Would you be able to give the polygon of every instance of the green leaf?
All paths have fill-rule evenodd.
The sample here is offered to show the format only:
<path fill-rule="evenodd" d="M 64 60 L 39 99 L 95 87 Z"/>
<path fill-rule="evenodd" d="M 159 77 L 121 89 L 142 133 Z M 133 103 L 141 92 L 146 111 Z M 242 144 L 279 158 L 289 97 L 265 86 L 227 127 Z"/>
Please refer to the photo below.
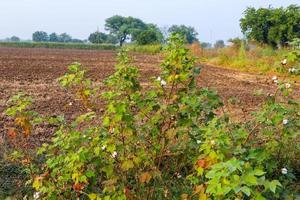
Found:
<path fill-rule="evenodd" d="M 246 175 L 244 178 L 244 179 L 247 184 L 256 185 L 257 183 L 257 178 L 253 175 Z"/>
<path fill-rule="evenodd" d="M 127 160 L 122 163 L 122 168 L 126 170 L 128 170 L 134 167 L 134 165 L 133 161 L 129 160 Z"/>
<path fill-rule="evenodd" d="M 85 175 L 89 178 L 96 176 L 94 175 L 96 174 L 92 171 L 91 170 L 87 171 Z"/>
<path fill-rule="evenodd" d="M 201 68 L 199 67 L 195 67 L 194 69 L 194 73 L 197 75 L 199 75 L 201 71 Z"/>
<path fill-rule="evenodd" d="M 104 127 L 108 127 L 110 125 L 110 121 L 109 117 L 105 117 L 103 120 L 103 125 Z"/>
<path fill-rule="evenodd" d="M 260 176 L 261 176 L 265 174 L 267 172 L 262 171 L 264 170 L 259 169 L 255 169 L 253 173 L 255 174 L 253 175 Z"/>
<path fill-rule="evenodd" d="M 101 200 L 101 199 L 97 194 L 93 193 L 92 193 L 88 195 L 89 199 L 92 200 Z"/>
<path fill-rule="evenodd" d="M 276 193 L 276 188 L 282 185 L 281 184 L 278 180 L 274 180 L 270 183 L 269 188 L 273 193 Z"/>
<path fill-rule="evenodd" d="M 245 186 L 244 185 L 241 189 L 242 192 L 248 196 L 252 195 L 251 194 L 251 189 L 249 187 Z"/>

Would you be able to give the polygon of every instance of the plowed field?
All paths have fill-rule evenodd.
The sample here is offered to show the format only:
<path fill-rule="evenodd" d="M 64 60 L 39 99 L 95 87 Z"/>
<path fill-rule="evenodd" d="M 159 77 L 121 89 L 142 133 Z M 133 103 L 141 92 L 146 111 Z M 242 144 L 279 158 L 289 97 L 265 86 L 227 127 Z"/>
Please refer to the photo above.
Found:
<path fill-rule="evenodd" d="M 0 114 L 5 109 L 8 98 L 19 91 L 23 91 L 33 96 L 35 100 L 35 104 L 34 109 L 43 114 L 59 115 L 64 114 L 68 119 L 73 118 L 80 109 L 79 103 L 63 90 L 59 86 L 56 79 L 64 74 L 68 65 L 74 62 L 81 62 L 89 72 L 89 77 L 93 79 L 95 83 L 101 85 L 102 80 L 114 72 L 114 68 L 116 52 L 109 51 L 54 49 L 34 49 L 12 48 L 0 48 Z M 210 66 L 202 65 L 202 72 L 197 83 L 202 86 L 217 90 L 218 94 L 222 97 L 226 105 L 225 109 L 230 111 L 236 119 L 242 119 L 245 117 L 249 117 L 249 113 L 257 108 L 268 94 L 274 92 L 276 87 L 272 82 L 270 77 L 253 74 L 243 73 L 237 71 Z M 159 75 L 159 63 L 162 58 L 158 56 L 153 55 L 133 54 L 136 66 L 140 67 L 141 77 L 142 84 L 146 86 L 150 77 Z M 7 119 L 2 113 L 0 116 L 0 143 L 8 127 Z M 36 133 L 38 137 L 42 137 L 49 132 L 47 127 L 41 127 L 40 132 Z M 293 94 L 300 98 L 299 88 Z M 72 106 L 68 105 L 72 101 Z"/>

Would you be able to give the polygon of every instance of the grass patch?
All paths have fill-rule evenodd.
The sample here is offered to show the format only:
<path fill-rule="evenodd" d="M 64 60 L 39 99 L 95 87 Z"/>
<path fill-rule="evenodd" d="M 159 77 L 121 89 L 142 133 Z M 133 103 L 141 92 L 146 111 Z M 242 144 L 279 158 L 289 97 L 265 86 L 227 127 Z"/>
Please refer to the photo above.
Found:
<path fill-rule="evenodd" d="M 151 45 L 143 45 L 127 44 L 129 45 L 125 45 L 125 49 L 126 47 L 129 51 L 134 52 L 150 54 L 156 54 L 161 52 L 162 48 L 163 47 L 159 44 Z"/>
<path fill-rule="evenodd" d="M 221 66 L 228 68 L 232 68 L 247 72 L 254 72 L 266 74 L 270 73 L 275 74 L 273 73 L 278 73 L 277 68 L 280 67 L 280 61 L 285 58 L 289 50 L 290 49 L 284 49 L 276 50 L 266 47 L 257 47 L 253 49 L 249 50 L 245 50 L 243 47 L 239 48 L 231 47 L 219 49 L 210 49 L 204 50 L 201 57 L 201 61 L 211 64 Z"/>
<path fill-rule="evenodd" d="M 94 44 L 74 43 L 68 43 L 50 42 L 0 42 L 0 47 L 7 47 L 26 48 L 48 48 L 67 49 L 79 49 L 98 50 L 116 50 L 118 47 L 112 44 Z"/>

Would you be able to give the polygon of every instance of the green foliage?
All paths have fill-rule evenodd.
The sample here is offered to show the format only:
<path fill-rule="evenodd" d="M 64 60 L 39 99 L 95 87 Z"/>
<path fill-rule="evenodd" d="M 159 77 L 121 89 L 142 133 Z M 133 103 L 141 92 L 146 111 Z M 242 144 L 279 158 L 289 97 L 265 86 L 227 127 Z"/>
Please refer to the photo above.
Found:
<path fill-rule="evenodd" d="M 187 43 L 192 44 L 193 42 L 197 42 L 198 41 L 197 36 L 198 34 L 194 28 L 189 26 L 190 27 L 183 25 L 179 25 L 181 26 L 175 25 L 171 26 L 168 30 L 169 33 L 178 33 L 185 37 L 185 38 L 187 42 Z"/>
<path fill-rule="evenodd" d="M 204 62 L 215 65 L 220 66 L 237 69 L 241 71 L 252 72 L 263 74 L 284 74 L 289 71 L 290 76 L 297 80 L 300 76 L 297 76 L 299 72 L 299 61 L 295 60 L 296 56 L 298 50 L 294 47 L 292 47 L 292 43 L 290 43 L 290 47 L 286 48 L 278 49 L 274 49 L 268 46 L 260 46 L 256 45 L 255 47 L 251 44 L 246 44 L 243 42 L 241 46 L 238 48 L 234 45 L 219 49 L 204 49 L 202 55 L 201 60 Z M 284 67 L 279 63 L 286 58 L 288 62 Z M 277 70 L 279 69 L 285 69 L 283 70 Z"/>
<path fill-rule="evenodd" d="M 72 37 L 66 33 L 63 33 L 59 35 L 58 38 L 58 42 L 62 42 L 66 43 L 67 42 L 71 42 L 72 41 Z"/>
<path fill-rule="evenodd" d="M 50 34 L 49 37 L 49 41 L 52 42 L 58 42 L 59 40 L 59 36 L 54 32 Z"/>
<path fill-rule="evenodd" d="M 98 32 L 91 33 L 88 39 L 91 43 L 97 44 L 104 43 L 109 43 L 113 44 L 117 43 L 117 38 L 113 37 L 115 36 L 110 35 L 100 32 L 96 31 Z"/>
<path fill-rule="evenodd" d="M 155 44 L 160 43 L 160 41 L 157 35 L 156 31 L 152 30 L 144 30 L 146 31 L 142 31 L 137 37 L 136 40 L 138 45 L 140 45 Z"/>
<path fill-rule="evenodd" d="M 150 45 L 143 45 L 127 44 L 129 45 L 125 45 L 125 48 L 129 50 L 127 51 L 134 52 L 150 54 L 157 54 L 161 52 L 162 52 L 162 45 L 158 44 Z"/>
<path fill-rule="evenodd" d="M 20 42 L 20 38 L 16 36 L 12 36 L 10 39 L 11 42 Z"/>
<path fill-rule="evenodd" d="M 34 32 L 32 36 L 32 40 L 35 42 L 47 42 L 49 39 L 49 37 L 47 33 L 43 31 L 38 31 Z"/>
<path fill-rule="evenodd" d="M 207 42 L 201 42 L 201 47 L 205 49 L 208 48 L 212 48 L 212 44 Z"/>
<path fill-rule="evenodd" d="M 59 79 L 61 86 L 71 92 L 76 94 L 76 98 L 80 98 L 85 108 L 73 122 L 67 122 L 61 118 L 54 119 L 58 127 L 50 143 L 42 145 L 37 154 L 45 159 L 41 166 L 32 169 L 32 165 L 25 164 L 26 167 L 31 167 L 31 178 L 30 182 L 40 198 L 47 199 L 200 199 L 293 199 L 296 195 L 295 185 L 299 187 L 298 162 L 299 148 L 286 147 L 293 143 L 297 146 L 300 133 L 300 107 L 297 101 L 288 96 L 293 86 L 287 87 L 287 81 L 278 81 L 278 88 L 259 111 L 253 114 L 253 119 L 239 123 L 232 122 L 226 114 L 216 115 L 216 111 L 223 105 L 216 93 L 206 88 L 199 88 L 195 82 L 202 69 L 195 67 L 196 60 L 185 46 L 185 38 L 177 34 L 172 34 L 164 49 L 165 57 L 161 64 L 161 73 L 159 77 L 153 77 L 149 89 L 145 91 L 139 81 L 139 68 L 132 65 L 132 60 L 128 55 L 127 50 L 122 49 L 119 54 L 115 73 L 104 81 L 105 90 L 101 94 L 86 76 L 86 72 L 78 62 L 69 67 L 69 72 Z M 38 115 L 29 111 L 33 100 L 25 95 L 21 94 L 10 99 L 11 106 L 6 113 L 13 117 L 25 116 L 32 128 L 35 122 L 43 121 L 48 123 L 54 120 L 47 117 L 35 119 Z M 93 100 L 100 98 L 103 112 L 98 112 Z M 24 152 L 19 149 L 13 156 L 22 160 Z"/>
<path fill-rule="evenodd" d="M 140 45 L 152 44 L 157 43 L 161 43 L 163 39 L 163 37 L 162 33 L 158 27 L 156 25 L 152 24 L 147 24 L 141 20 L 137 18 L 129 17 L 124 17 L 117 15 L 114 16 L 107 19 L 106 20 L 105 28 L 109 31 L 110 35 L 116 37 L 119 42 L 120 46 L 122 46 L 125 41 L 130 38 L 131 42 L 135 42 L 135 41 Z"/>
<path fill-rule="evenodd" d="M 268 44 L 274 47 L 279 46 L 287 46 L 288 42 L 300 37 L 300 27 L 299 23 L 300 19 L 300 7 L 296 5 L 291 5 L 286 8 L 262 8 L 256 9 L 252 7 L 247 8 L 245 12 L 245 16 L 240 20 L 240 24 L 242 31 L 247 37 L 248 39 L 252 39 L 260 43 Z"/>
<path fill-rule="evenodd" d="M 126 40 L 130 36 L 133 38 L 135 38 L 139 32 L 146 29 L 147 25 L 141 20 L 136 18 L 130 17 L 124 17 L 117 15 L 114 16 L 107 19 L 106 18 L 105 29 L 109 31 L 111 35 L 115 36 L 119 41 L 121 47 Z"/>
<path fill-rule="evenodd" d="M 47 40 L 43 40 L 42 42 L 46 42 L 46 41 L 50 42 L 61 43 L 83 43 L 83 41 L 78 39 L 73 39 L 69 34 L 65 33 L 63 33 L 59 35 L 54 32 L 49 35 L 49 39 Z M 42 41 L 35 41 L 37 42 L 41 42 Z M 34 41 L 36 40 L 32 40 Z"/>
<path fill-rule="evenodd" d="M 27 48 L 48 48 L 67 49 L 80 49 L 99 50 L 114 50 L 118 48 L 115 45 L 111 44 L 91 44 L 75 43 L 71 43 L 53 42 L 0 42 L 0 47 L 8 47 Z"/>
<path fill-rule="evenodd" d="M 214 43 L 214 48 L 224 48 L 225 46 L 225 44 L 223 40 L 217 40 L 215 44 Z"/>
<path fill-rule="evenodd" d="M 299 76 L 300 74 L 300 40 L 298 37 L 291 42 L 290 41 L 290 45 L 294 48 L 293 49 L 287 56 L 286 55 L 288 62 L 292 63 L 289 66 L 288 72 L 289 72 L 291 76 Z"/>

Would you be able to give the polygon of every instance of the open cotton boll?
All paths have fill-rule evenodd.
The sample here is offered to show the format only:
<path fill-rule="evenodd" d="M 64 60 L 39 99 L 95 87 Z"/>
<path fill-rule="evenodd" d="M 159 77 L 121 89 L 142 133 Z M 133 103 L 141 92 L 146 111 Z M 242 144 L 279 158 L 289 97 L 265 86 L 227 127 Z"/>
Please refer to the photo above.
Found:
<path fill-rule="evenodd" d="M 286 168 L 282 168 L 281 171 L 281 173 L 285 175 L 286 173 L 287 175 L 288 171 Z"/>
<path fill-rule="evenodd" d="M 166 86 L 167 83 L 165 82 L 167 81 L 161 80 L 161 86 Z"/>
<path fill-rule="evenodd" d="M 286 65 L 287 63 L 287 59 L 283 59 L 281 62 L 282 65 Z"/>

